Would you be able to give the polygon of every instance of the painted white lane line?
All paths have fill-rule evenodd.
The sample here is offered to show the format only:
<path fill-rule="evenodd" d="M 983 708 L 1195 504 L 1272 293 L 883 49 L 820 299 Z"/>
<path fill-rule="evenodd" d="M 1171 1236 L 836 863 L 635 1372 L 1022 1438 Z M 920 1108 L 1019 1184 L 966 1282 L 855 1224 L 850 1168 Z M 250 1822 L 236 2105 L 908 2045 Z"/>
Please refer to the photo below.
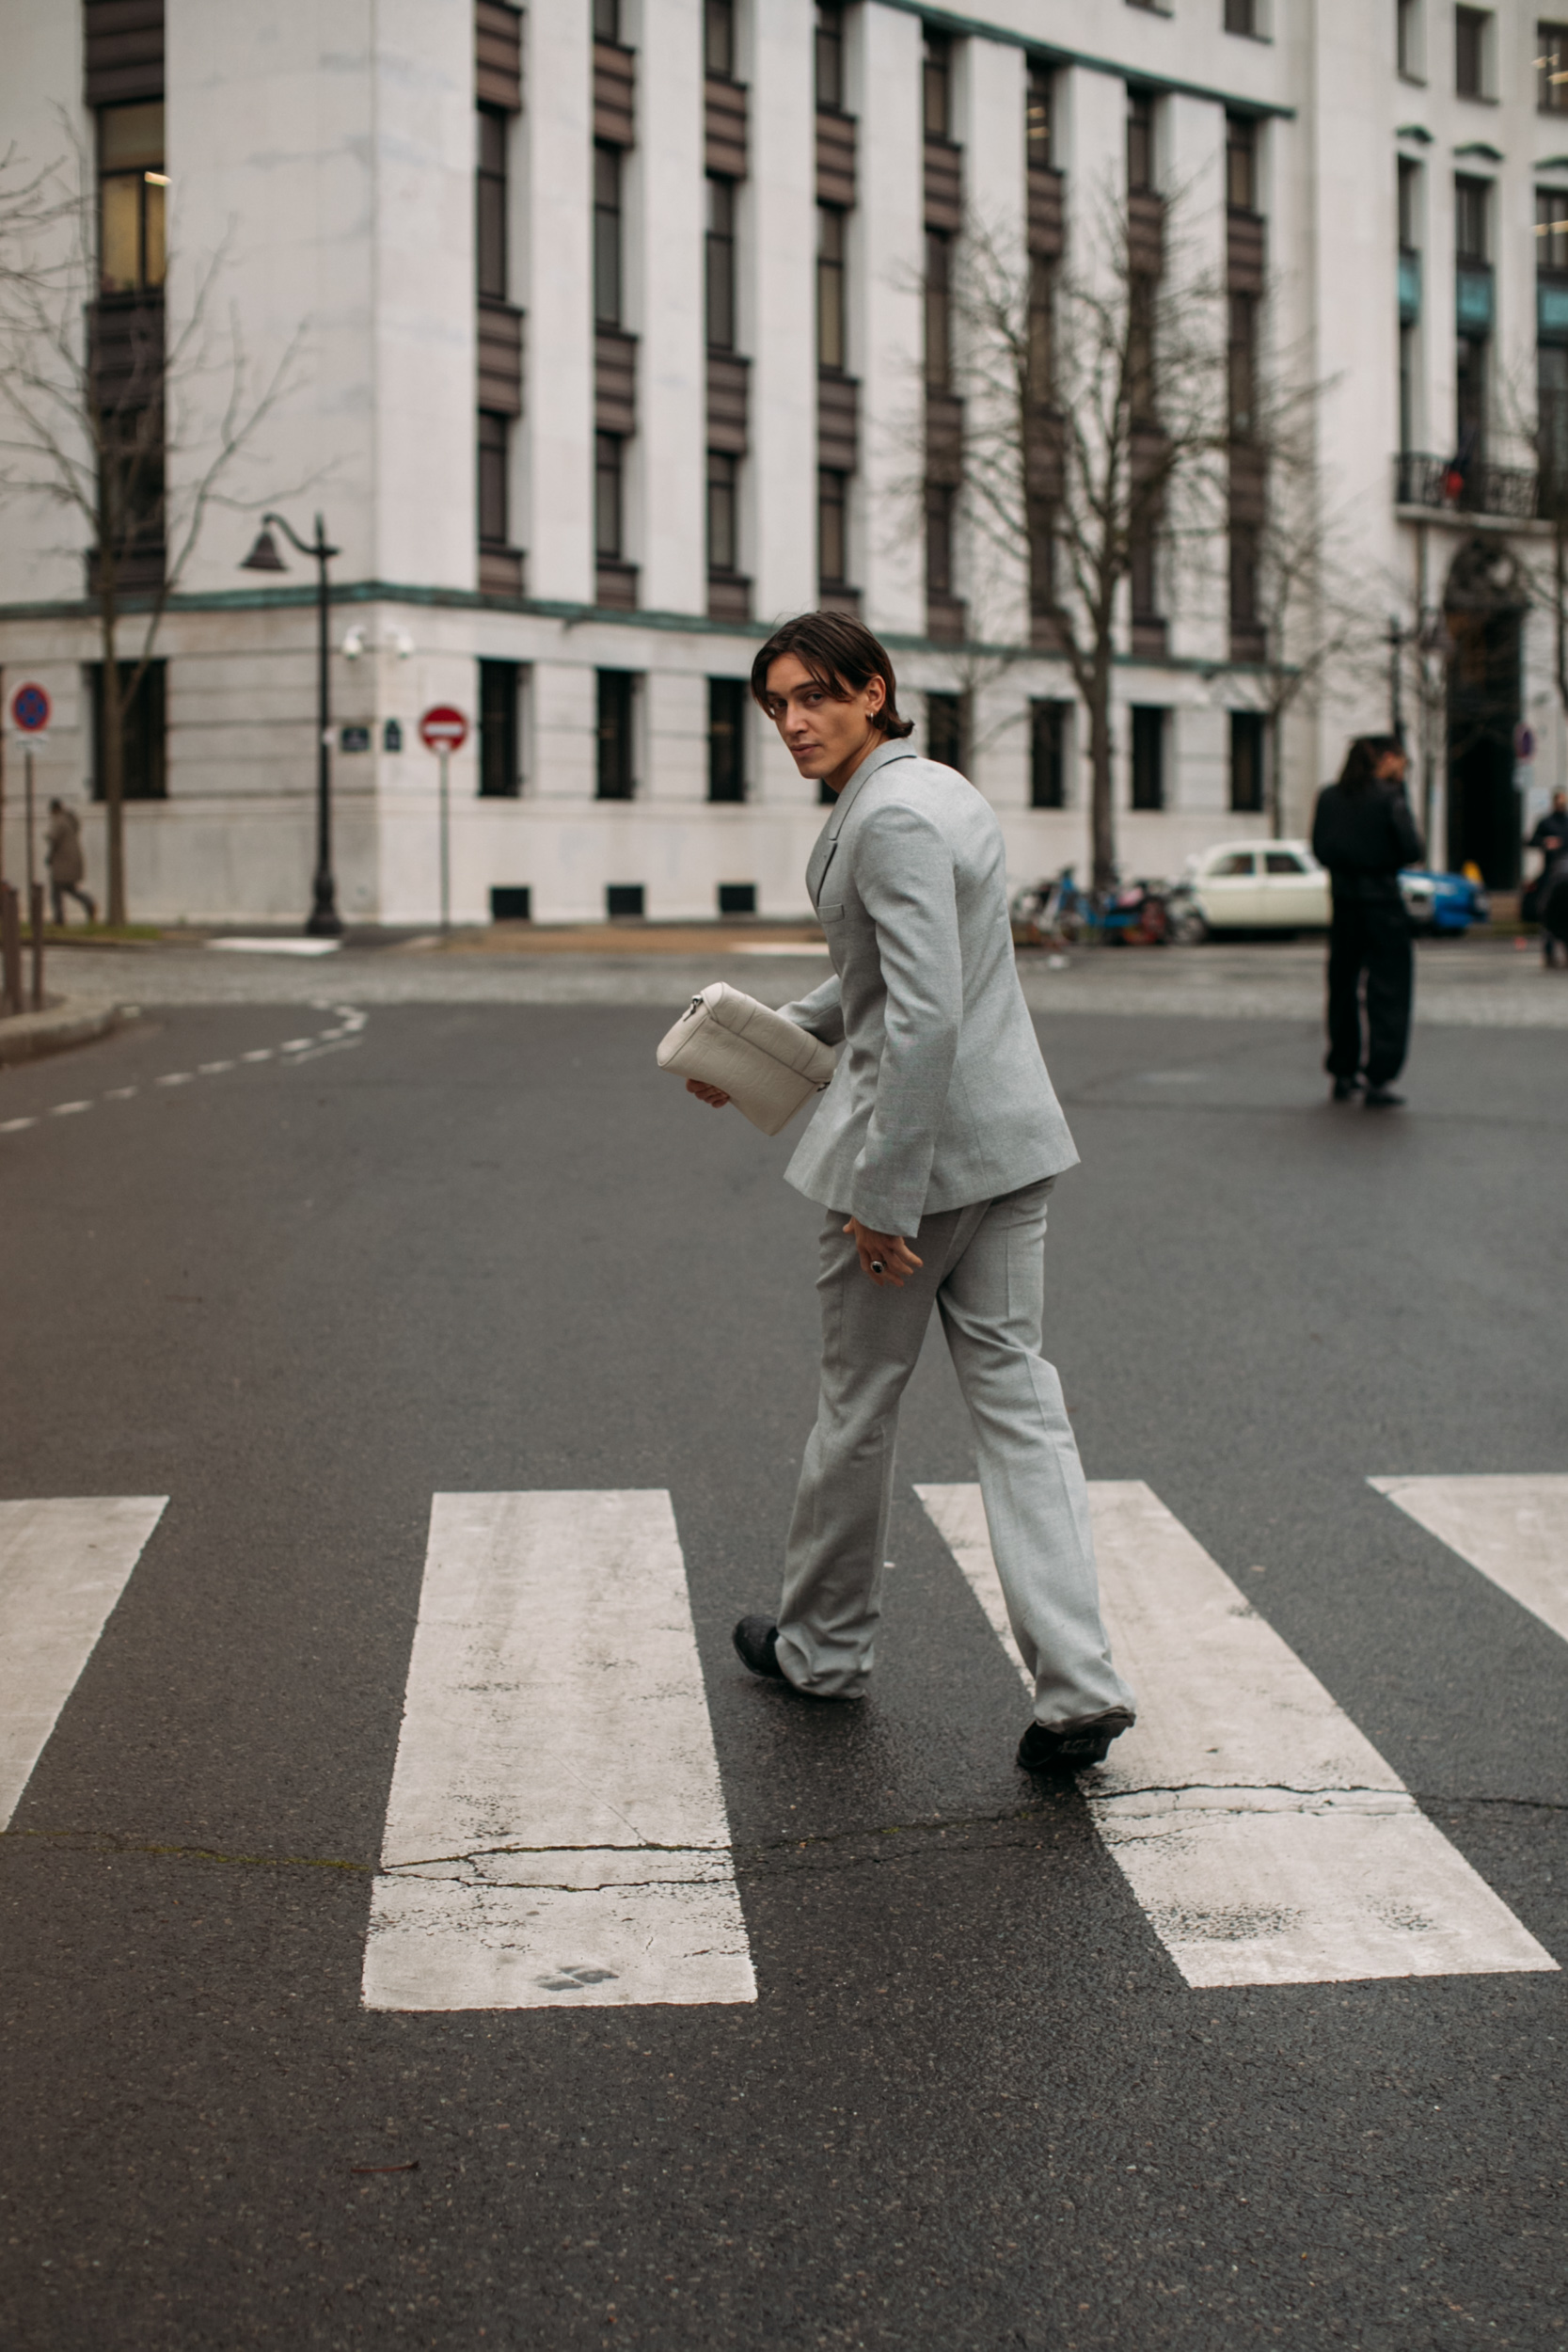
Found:
<path fill-rule="evenodd" d="M 1090 1485 L 1104 1616 L 1116 1656 L 1138 1694 L 1139 1721 L 1082 1786 L 1097 1828 L 1187 1983 L 1204 1987 L 1542 1970 L 1558 1964 L 1418 1807 L 1406 1787 L 1242 1592 L 1142 1481 Z M 992 1559 L 978 1486 L 916 1488 L 1023 1677 Z"/>
<path fill-rule="evenodd" d="M 0 1502 L 0 1830 L 8 1824 L 54 1726 L 164 1509 L 167 1498 L 105 1498 Z"/>
<path fill-rule="evenodd" d="M 1370 1479 L 1369 1483 L 1561 1637 L 1568 1640 L 1568 1475 L 1544 1473 Z"/>
<path fill-rule="evenodd" d="M 752 2002 L 755 1990 L 673 1513 L 664 1490 L 436 1495 L 364 1969 L 363 1998 L 370 2009 L 420 2010 Z"/>
<path fill-rule="evenodd" d="M 75 1100 L 54 1105 L 50 1115 L 59 1117 L 78 1115 L 89 1110 L 92 1106 L 91 1100 Z"/>
<path fill-rule="evenodd" d="M 30 1127 L 37 1122 L 36 1117 L 29 1116 L 12 1119 L 0 1123 L 0 1133 L 8 1133 L 19 1132 Z"/>
<path fill-rule="evenodd" d="M 261 1048 L 245 1051 L 240 1057 L 245 1063 L 259 1063 L 274 1057 L 274 1048 Z"/>

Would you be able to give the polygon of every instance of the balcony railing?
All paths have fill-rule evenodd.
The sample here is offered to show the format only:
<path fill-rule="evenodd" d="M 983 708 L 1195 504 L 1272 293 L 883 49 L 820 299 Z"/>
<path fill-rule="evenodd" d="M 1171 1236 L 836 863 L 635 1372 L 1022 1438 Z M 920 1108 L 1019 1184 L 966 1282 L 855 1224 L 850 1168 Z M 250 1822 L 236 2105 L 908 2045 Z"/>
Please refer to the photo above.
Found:
<path fill-rule="evenodd" d="M 1453 459 L 1407 451 L 1395 460 L 1395 503 L 1442 511 L 1495 516 L 1519 521 L 1535 519 L 1540 512 L 1538 478 L 1534 469 L 1507 468 L 1470 459 L 1461 470 Z"/>

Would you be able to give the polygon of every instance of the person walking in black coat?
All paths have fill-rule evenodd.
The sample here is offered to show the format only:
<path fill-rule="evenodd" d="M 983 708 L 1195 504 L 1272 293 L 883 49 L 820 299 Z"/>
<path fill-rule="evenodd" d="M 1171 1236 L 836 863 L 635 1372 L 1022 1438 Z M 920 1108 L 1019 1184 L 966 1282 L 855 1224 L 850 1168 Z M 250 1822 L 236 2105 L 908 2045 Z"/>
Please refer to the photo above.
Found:
<path fill-rule="evenodd" d="M 1333 1100 L 1348 1101 L 1364 1080 L 1367 1107 L 1396 1107 L 1404 1099 L 1391 1089 L 1407 1055 L 1413 979 L 1411 934 L 1398 879 L 1401 868 L 1423 863 L 1424 848 L 1402 791 L 1407 758 L 1393 736 L 1370 736 L 1354 741 L 1338 783 L 1325 787 L 1319 795 L 1312 834 L 1313 853 L 1331 877 L 1332 921 L 1327 975 L 1327 1071 L 1333 1075 Z M 1363 1037 L 1362 980 L 1365 984 L 1365 1041 Z"/>

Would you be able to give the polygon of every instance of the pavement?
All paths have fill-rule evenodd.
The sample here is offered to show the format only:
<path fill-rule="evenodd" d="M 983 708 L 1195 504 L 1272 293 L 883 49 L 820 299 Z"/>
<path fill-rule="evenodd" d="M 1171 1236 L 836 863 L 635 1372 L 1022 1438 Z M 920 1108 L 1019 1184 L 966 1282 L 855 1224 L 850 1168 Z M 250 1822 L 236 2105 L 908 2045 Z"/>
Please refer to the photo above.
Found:
<path fill-rule="evenodd" d="M 123 1032 L 0 1080 L 0 1285 L 8 1339 L 0 1437 L 4 1504 L 153 1498 L 0 1838 L 1 2336 L 31 2352 L 214 2352 L 214 2347 L 897 2347 L 899 2352 L 1554 2345 L 1568 2325 L 1561 2130 L 1568 1914 L 1568 1643 L 1535 1605 L 1368 1482 L 1561 1477 L 1561 1173 L 1568 1124 L 1559 1039 L 1483 1008 L 1559 1000 L 1477 943 L 1423 956 L 1422 999 L 1451 951 L 1457 1013 L 1417 1031 L 1403 1114 L 1330 1108 L 1318 1067 L 1316 959 L 1256 950 L 1247 1009 L 1052 1000 L 1039 1027 L 1084 1160 L 1053 1197 L 1048 1333 L 1096 1492 L 1139 1483 L 1238 1597 L 1219 1613 L 1337 1712 L 1526 1955 L 1507 1965 L 1247 1981 L 1247 1952 L 1275 1929 L 1239 1896 L 1227 1943 L 1240 1980 L 1194 1984 L 1091 1784 L 1033 1785 L 1011 1763 L 1027 1702 L 974 1582 L 914 1490 L 974 1481 L 973 1449 L 937 1335 L 905 1402 L 880 1662 L 863 1706 L 814 1708 L 744 1676 L 728 1648 L 735 1616 L 768 1602 L 815 1387 L 814 1212 L 779 1181 L 792 1143 L 697 1107 L 652 1059 L 685 966 L 630 1003 L 466 993 L 534 983 L 544 961 L 353 950 L 304 969 L 182 949 L 127 955 L 144 1018 Z M 569 1945 L 521 2006 L 367 2006 L 367 1935 L 387 1899 L 388 1817 L 437 1587 L 431 1498 L 668 1497 L 686 1586 L 697 1677 L 753 1995 L 621 2002 Z M 576 1724 L 588 1776 L 662 1790 L 669 1760 L 637 1741 L 638 1563 L 622 1600 L 578 1629 L 627 1654 Z M 1083 989 L 1204 988 L 1221 964 L 1201 952 L 1088 964 Z M 542 1689 L 578 1665 L 546 1614 L 507 1633 Z M 1388 1921 L 1427 1956 L 1444 1923 L 1388 1897 Z M 821 967 L 752 959 L 774 995 Z M 1234 1731 L 1222 1689 L 1199 1715 L 1216 1750 Z M 476 1719 L 514 1703 L 471 1671 Z"/>
<path fill-rule="evenodd" d="M 110 992 L 102 997 L 53 996 L 40 1010 L 0 1017 L 0 1067 L 36 1059 L 102 1037 L 132 1017 Z"/>
<path fill-rule="evenodd" d="M 370 944 L 356 940 L 328 957 L 301 957 L 287 951 L 233 953 L 202 944 L 69 948 L 54 958 L 53 977 L 74 993 L 140 1004 L 310 1003 L 329 994 L 369 1006 L 405 1003 L 678 1005 L 715 977 L 725 977 L 772 1005 L 787 1002 L 827 976 L 827 956 L 798 926 L 794 937 L 686 926 L 638 932 L 629 927 L 541 930 L 530 938 L 510 930 Z M 1072 1011 L 1205 1019 L 1322 1020 L 1324 952 L 1323 944 L 1283 942 L 1179 948 L 1078 948 L 1057 965 L 1040 951 L 1022 951 L 1019 965 L 1026 998 L 1039 1014 Z M 1568 973 L 1544 971 L 1536 942 L 1478 937 L 1417 943 L 1416 1021 L 1418 1025 L 1568 1027 Z"/>

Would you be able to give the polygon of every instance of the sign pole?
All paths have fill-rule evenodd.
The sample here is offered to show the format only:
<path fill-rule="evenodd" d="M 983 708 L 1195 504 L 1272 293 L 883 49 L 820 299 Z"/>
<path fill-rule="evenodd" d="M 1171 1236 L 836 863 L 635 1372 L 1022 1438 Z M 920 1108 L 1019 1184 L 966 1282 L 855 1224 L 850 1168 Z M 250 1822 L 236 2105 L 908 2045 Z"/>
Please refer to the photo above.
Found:
<path fill-rule="evenodd" d="M 449 753 L 444 744 L 439 755 L 440 841 L 440 928 L 444 936 L 450 930 L 450 834 Z"/>
<path fill-rule="evenodd" d="M 29 739 L 24 746 L 24 803 L 26 836 L 25 845 L 25 871 L 29 905 L 31 905 L 36 875 L 34 759 L 32 743 Z"/>

